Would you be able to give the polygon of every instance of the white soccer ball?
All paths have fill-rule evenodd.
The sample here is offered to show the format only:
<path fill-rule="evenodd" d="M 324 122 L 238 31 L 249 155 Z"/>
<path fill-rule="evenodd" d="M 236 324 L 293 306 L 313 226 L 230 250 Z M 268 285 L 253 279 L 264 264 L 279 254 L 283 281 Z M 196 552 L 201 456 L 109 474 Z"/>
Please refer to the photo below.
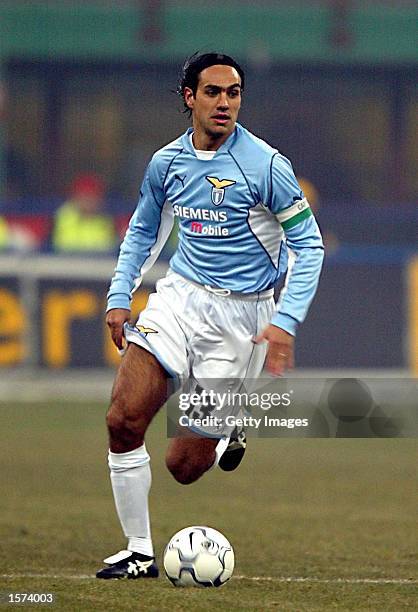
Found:
<path fill-rule="evenodd" d="M 182 529 L 173 536 L 167 545 L 164 554 L 164 566 L 167 576 L 174 586 L 218 587 L 228 581 L 232 575 L 234 567 L 234 554 L 231 544 L 221 533 L 214 529 L 204 526 L 193 526 Z"/>

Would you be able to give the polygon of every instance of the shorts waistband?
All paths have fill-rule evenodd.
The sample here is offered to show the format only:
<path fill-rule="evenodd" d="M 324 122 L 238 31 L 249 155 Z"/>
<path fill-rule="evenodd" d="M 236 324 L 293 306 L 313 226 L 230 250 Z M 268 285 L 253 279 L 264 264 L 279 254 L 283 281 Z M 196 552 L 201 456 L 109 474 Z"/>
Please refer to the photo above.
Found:
<path fill-rule="evenodd" d="M 226 289 L 201 284 L 184 277 L 171 269 L 170 274 L 174 274 L 178 276 L 183 280 L 202 290 L 204 290 L 219 297 L 227 297 L 233 299 L 248 301 L 253 301 L 270 299 L 274 294 L 274 289 L 272 288 L 258 292 L 248 293 L 237 292 Z"/>

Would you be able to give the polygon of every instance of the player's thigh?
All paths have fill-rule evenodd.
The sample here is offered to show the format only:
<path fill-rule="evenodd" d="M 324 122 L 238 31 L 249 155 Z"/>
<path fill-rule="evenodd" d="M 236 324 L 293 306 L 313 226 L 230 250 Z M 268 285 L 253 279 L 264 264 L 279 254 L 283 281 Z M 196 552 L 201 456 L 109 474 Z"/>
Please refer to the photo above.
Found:
<path fill-rule="evenodd" d="M 146 427 L 155 414 L 168 398 L 170 391 L 169 376 L 153 354 L 134 344 L 130 344 L 122 360 L 116 376 L 112 391 L 111 405 L 108 416 L 108 424 L 114 424 L 119 422 L 140 424 L 139 420 Z"/>

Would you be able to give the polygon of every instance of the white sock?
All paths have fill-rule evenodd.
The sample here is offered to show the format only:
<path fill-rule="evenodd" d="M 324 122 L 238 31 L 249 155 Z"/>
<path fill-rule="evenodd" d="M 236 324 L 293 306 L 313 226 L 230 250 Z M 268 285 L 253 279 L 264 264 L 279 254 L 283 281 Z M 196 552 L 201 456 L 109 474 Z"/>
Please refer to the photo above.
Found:
<path fill-rule="evenodd" d="M 225 438 L 221 438 L 215 448 L 215 458 L 214 462 L 208 471 L 213 469 L 218 465 L 219 461 L 226 449 L 230 441 L 229 437 Z"/>
<path fill-rule="evenodd" d="M 109 451 L 108 460 L 113 493 L 117 512 L 123 531 L 128 540 L 127 550 L 153 557 L 154 553 L 151 536 L 148 505 L 148 495 L 151 484 L 150 458 L 144 445 L 127 453 L 114 453 Z"/>

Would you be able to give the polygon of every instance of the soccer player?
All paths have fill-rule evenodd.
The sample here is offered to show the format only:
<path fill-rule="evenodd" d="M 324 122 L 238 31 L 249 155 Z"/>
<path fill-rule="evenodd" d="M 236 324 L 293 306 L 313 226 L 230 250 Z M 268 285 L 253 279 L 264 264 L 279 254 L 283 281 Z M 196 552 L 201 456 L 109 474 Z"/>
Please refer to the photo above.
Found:
<path fill-rule="evenodd" d="M 139 202 L 124 239 L 108 295 L 107 323 L 117 349 L 127 347 L 115 379 L 107 422 L 110 440 L 109 461 L 111 480 L 117 512 L 128 543 L 126 549 L 106 559 L 107 567 L 97 573 L 98 578 L 134 578 L 158 576 L 151 537 L 148 507 L 148 495 L 151 483 L 150 460 L 143 440 L 152 418 L 168 398 L 169 378 L 179 387 L 189 380 L 257 378 L 264 365 L 271 374 L 280 375 L 293 366 L 294 338 L 298 325 L 303 321 L 317 287 L 323 258 L 323 245 L 319 229 L 307 201 L 296 180 L 290 162 L 276 150 L 237 123 L 244 86 L 244 72 L 235 60 L 223 54 L 211 53 L 192 56 L 184 65 L 179 90 L 193 125 L 181 136 L 155 153 L 147 169 L 141 188 Z M 218 464 L 225 470 L 235 469 L 245 451 L 245 438 L 236 434 L 218 439 L 191 432 L 171 440 L 166 457 L 167 467 L 179 483 L 190 484 Z M 168 275 L 159 281 L 135 327 L 129 326 L 131 295 L 155 261 L 170 233 L 175 215 L 179 222 L 179 245 L 171 260 Z M 277 306 L 273 299 L 273 287 L 287 267 L 286 281 Z"/>

